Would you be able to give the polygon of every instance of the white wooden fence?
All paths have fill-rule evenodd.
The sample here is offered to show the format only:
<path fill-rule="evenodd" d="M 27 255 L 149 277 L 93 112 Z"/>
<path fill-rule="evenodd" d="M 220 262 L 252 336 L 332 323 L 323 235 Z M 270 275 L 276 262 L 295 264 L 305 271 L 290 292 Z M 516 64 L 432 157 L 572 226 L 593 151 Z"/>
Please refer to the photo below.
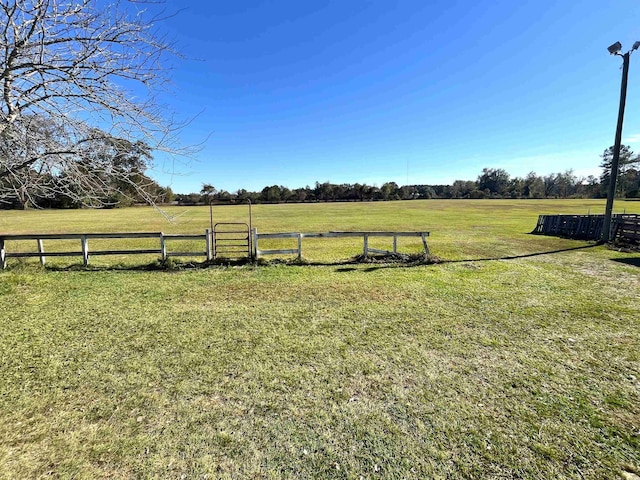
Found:
<path fill-rule="evenodd" d="M 302 242 L 303 238 L 336 238 L 359 237 L 363 237 L 363 255 L 366 257 L 372 254 L 398 254 L 397 245 L 398 237 L 420 237 L 426 254 L 430 253 L 426 239 L 429 235 L 429 232 L 392 232 L 376 231 L 342 232 L 334 231 L 323 233 L 303 233 L 299 232 L 281 233 L 260 233 L 254 228 L 252 233 L 253 235 L 253 254 L 256 259 L 262 255 L 286 255 L 290 254 L 297 255 L 300 260 L 302 257 Z M 287 238 L 293 238 L 297 239 L 297 248 L 285 249 L 259 250 L 259 239 L 285 239 Z M 369 239 L 372 237 L 392 237 L 392 250 L 386 250 L 376 249 L 369 246 Z"/>
<path fill-rule="evenodd" d="M 209 261 L 217 256 L 212 241 L 212 232 L 207 228 L 203 234 L 166 234 L 162 232 L 124 233 L 79 233 L 57 234 L 0 234 L 0 265 L 4 270 L 8 258 L 29 257 L 38 257 L 42 265 L 45 265 L 47 257 L 58 257 L 81 256 L 85 266 L 89 265 L 90 256 L 99 255 L 130 255 L 157 254 L 164 262 L 169 256 L 182 257 L 189 256 L 204 257 Z M 365 257 L 374 254 L 397 254 L 398 237 L 420 237 L 426 254 L 430 254 L 426 239 L 430 232 L 383 232 L 379 231 L 304 233 L 299 232 L 279 233 L 258 233 L 257 229 L 253 227 L 247 246 L 246 257 L 255 258 L 266 255 L 297 255 L 298 259 L 302 259 L 302 239 L 307 238 L 338 238 L 359 237 L 363 238 L 363 253 Z M 90 250 L 88 241 L 98 239 L 158 239 L 158 248 Z M 173 240 L 204 240 L 204 250 L 186 251 L 168 251 L 167 242 Z M 296 238 L 297 242 L 296 248 L 284 249 L 259 249 L 259 240 Z M 73 240 L 79 241 L 79 250 L 63 250 L 45 251 L 44 241 Z M 37 241 L 37 252 L 8 251 L 6 247 L 9 241 Z M 368 240 L 373 237 L 386 237 L 392 239 L 391 250 L 383 250 L 370 247 Z M 244 256 L 239 251 L 237 256 Z"/>
<path fill-rule="evenodd" d="M 157 254 L 164 260 L 171 256 L 205 256 L 209 261 L 212 257 L 210 232 L 207 228 L 204 234 L 167 234 L 159 232 L 118 233 L 48 234 L 20 234 L 0 235 L 0 263 L 3 269 L 6 268 L 6 259 L 13 257 L 39 257 L 41 264 L 45 265 L 47 257 L 82 256 L 84 265 L 88 266 L 90 255 L 128 255 Z M 89 250 L 89 239 L 151 239 L 158 239 L 158 248 L 106 250 Z M 167 240 L 205 240 L 205 251 L 176 252 L 167 250 Z M 67 251 L 44 251 L 44 240 L 76 240 L 80 242 L 80 250 Z M 22 252 L 6 251 L 7 241 L 24 241 L 35 240 L 38 248 L 38 252 Z"/>

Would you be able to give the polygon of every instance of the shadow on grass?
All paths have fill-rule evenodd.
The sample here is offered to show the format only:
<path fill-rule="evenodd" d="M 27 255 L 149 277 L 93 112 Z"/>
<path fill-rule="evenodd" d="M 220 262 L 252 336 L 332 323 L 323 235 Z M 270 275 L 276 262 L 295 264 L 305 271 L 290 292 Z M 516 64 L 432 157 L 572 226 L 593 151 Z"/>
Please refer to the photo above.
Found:
<path fill-rule="evenodd" d="M 566 252 L 570 251 L 588 249 L 596 247 L 602 245 L 599 243 L 595 243 L 593 244 L 576 247 L 567 248 L 541 252 L 537 252 L 526 254 L 509 256 L 493 257 L 471 259 L 453 260 L 445 260 L 441 263 L 453 263 L 472 262 L 485 261 L 508 260 L 532 257 Z"/>
<path fill-rule="evenodd" d="M 519 255 L 447 260 L 431 255 L 420 254 L 414 255 L 394 255 L 365 257 L 361 255 L 348 259 L 335 262 L 317 262 L 294 259 L 285 261 L 281 259 L 269 260 L 260 259 L 255 261 L 246 258 L 240 259 L 219 259 L 201 262 L 193 261 L 179 261 L 172 259 L 165 261 L 157 260 L 151 263 L 141 265 L 121 264 L 100 266 L 76 264 L 65 266 L 46 266 L 46 271 L 81 271 L 85 272 L 98 271 L 113 271 L 140 272 L 159 271 L 170 272 L 210 268 L 249 267 L 277 265 L 337 267 L 335 272 L 346 273 L 355 271 L 372 272 L 380 269 L 401 268 L 409 268 L 449 263 L 459 263 L 482 262 L 505 260 L 512 260 L 593 248 L 601 245 L 597 243 L 581 246 Z M 640 267 L 640 258 L 630 257 L 611 260 Z M 357 268 L 365 265 L 371 265 L 366 268 Z"/>
<path fill-rule="evenodd" d="M 627 257 L 623 258 L 617 258 L 611 259 L 612 261 L 620 263 L 631 266 L 640 267 L 640 257 Z"/>
<path fill-rule="evenodd" d="M 493 257 L 460 259 L 458 260 L 441 260 L 437 262 L 433 262 L 430 264 L 460 263 L 483 262 L 505 260 L 512 260 L 531 257 L 561 253 L 569 251 L 589 249 L 599 246 L 599 243 L 562 249 L 518 255 Z M 411 264 L 390 264 L 386 265 L 376 265 L 362 270 L 368 272 L 386 268 L 409 268 L 419 265 Z"/>
<path fill-rule="evenodd" d="M 166 261 L 157 260 L 148 264 L 136 265 L 127 264 L 105 265 L 91 265 L 75 264 L 64 266 L 45 266 L 46 270 L 58 272 L 67 271 L 81 271 L 85 272 L 98 271 L 120 271 L 133 272 L 138 271 L 142 272 L 159 271 L 169 272 L 196 269 L 204 269 L 212 267 L 235 267 L 248 265 L 255 266 L 262 264 L 264 262 L 253 262 L 248 259 L 222 259 L 198 262 L 199 261 L 178 261 L 170 258 Z"/>

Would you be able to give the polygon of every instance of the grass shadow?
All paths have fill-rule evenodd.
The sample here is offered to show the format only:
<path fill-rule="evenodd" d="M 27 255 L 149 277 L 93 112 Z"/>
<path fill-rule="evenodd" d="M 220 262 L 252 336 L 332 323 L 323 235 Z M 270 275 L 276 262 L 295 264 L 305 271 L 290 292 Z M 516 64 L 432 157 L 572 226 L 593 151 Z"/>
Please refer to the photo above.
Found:
<path fill-rule="evenodd" d="M 526 254 L 507 256 L 462 259 L 454 260 L 443 260 L 431 263 L 430 265 L 452 263 L 460 263 L 483 262 L 506 260 L 512 260 L 531 257 L 561 253 L 569 251 L 589 249 L 602 245 L 599 243 L 575 247 L 567 248 L 541 252 L 537 252 Z M 362 270 L 368 272 L 374 271 L 385 268 L 409 268 L 421 265 L 413 264 L 394 264 L 392 265 L 376 265 Z M 423 266 L 428 264 L 422 264 Z"/>
<path fill-rule="evenodd" d="M 164 262 L 160 260 L 141 265 L 122 264 L 99 266 L 76 264 L 65 266 L 46 266 L 45 270 L 58 272 L 65 271 L 121 271 L 136 272 L 163 271 L 168 272 L 212 268 L 218 267 L 223 268 L 249 266 L 263 266 L 276 265 L 334 267 L 336 272 L 345 273 L 356 271 L 370 272 L 382 269 L 423 267 L 437 264 L 483 262 L 506 260 L 512 260 L 593 248 L 599 246 L 600 242 L 583 246 L 517 255 L 449 260 L 430 255 L 420 254 L 415 255 L 359 256 L 333 262 L 318 262 L 294 259 L 290 260 L 283 260 L 279 259 L 254 261 L 247 258 L 233 259 L 219 259 L 208 261 L 180 261 L 170 258 Z M 640 258 L 630 257 L 621 259 L 611 259 L 614 261 L 640 267 Z M 364 265 L 371 265 L 366 268 L 357 268 Z"/>
<path fill-rule="evenodd" d="M 635 257 L 615 258 L 611 259 L 612 261 L 620 263 L 631 266 L 638 267 L 640 268 L 640 255 L 639 257 Z"/>
<path fill-rule="evenodd" d="M 254 262 L 247 258 L 235 259 L 219 259 L 207 261 L 182 261 L 176 260 L 171 257 L 164 261 L 159 259 L 150 263 L 138 265 L 126 264 L 104 265 L 92 265 L 74 264 L 62 266 L 52 266 L 48 265 L 44 267 L 47 271 L 60 272 L 66 271 L 71 272 L 80 271 L 87 272 L 96 271 L 100 272 L 107 271 L 147 272 L 154 271 L 163 271 L 167 272 L 187 270 L 204 269 L 212 267 L 235 267 L 249 265 L 260 265 L 262 262 Z"/>
<path fill-rule="evenodd" d="M 548 251 L 530 253 L 526 254 L 507 256 L 492 257 L 468 259 L 452 260 L 445 260 L 441 263 L 454 263 L 473 262 L 486 261 L 509 260 L 525 258 L 553 254 L 561 253 L 569 251 L 581 250 L 593 248 L 602 245 L 599 243 L 593 243 L 595 244 L 585 245 L 577 247 L 573 247 Z"/>

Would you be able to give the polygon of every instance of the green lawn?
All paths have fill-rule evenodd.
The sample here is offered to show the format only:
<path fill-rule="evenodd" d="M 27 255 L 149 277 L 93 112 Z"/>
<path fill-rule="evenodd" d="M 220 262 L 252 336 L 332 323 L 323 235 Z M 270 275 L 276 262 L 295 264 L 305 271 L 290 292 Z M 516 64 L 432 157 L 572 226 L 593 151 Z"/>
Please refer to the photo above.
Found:
<path fill-rule="evenodd" d="M 272 265 L 153 271 L 105 267 L 141 263 L 135 257 L 91 259 L 97 270 L 59 270 L 79 259 L 52 259 L 44 270 L 33 260 L 9 259 L 9 269 L 0 274 L 0 463 L 0 478 L 527 478 L 618 478 L 624 472 L 640 472 L 640 255 L 614 251 L 584 242 L 530 235 L 539 213 L 602 213 L 604 201 L 540 201 L 422 201 L 354 204 L 264 205 L 254 206 L 254 224 L 260 232 L 351 230 L 430 230 L 430 248 L 444 263 L 419 266 L 340 263 L 361 251 L 360 241 L 316 240 L 305 244 L 305 259 L 327 266 Z M 164 231 L 170 233 L 203 232 L 208 225 L 208 208 L 171 207 L 174 225 L 149 208 L 102 211 L 9 211 L 0 213 L 0 232 Z M 215 207 L 216 221 L 245 221 L 246 207 Z M 640 202 L 616 202 L 616 209 L 640 214 Z"/>

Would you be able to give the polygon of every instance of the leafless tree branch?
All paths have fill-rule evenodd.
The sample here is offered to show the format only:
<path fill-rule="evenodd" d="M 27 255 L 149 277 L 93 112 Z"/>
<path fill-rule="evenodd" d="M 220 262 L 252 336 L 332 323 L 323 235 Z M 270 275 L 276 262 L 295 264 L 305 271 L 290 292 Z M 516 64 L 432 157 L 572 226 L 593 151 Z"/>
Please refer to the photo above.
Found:
<path fill-rule="evenodd" d="M 112 190 L 135 191 L 152 201 L 145 184 L 144 169 L 150 166 L 152 150 L 187 155 L 190 149 L 181 149 L 177 140 L 179 126 L 164 114 L 155 96 L 169 81 L 163 63 L 168 55 L 176 55 L 171 44 L 155 30 L 158 17 L 150 19 L 141 2 L 123 3 L 118 0 L 100 8 L 96 0 L 0 0 L 0 201 L 16 197 L 33 202 L 38 197 L 64 194 L 86 205 L 101 206 Z M 126 146 L 142 160 L 133 168 L 122 168 L 112 156 Z"/>

